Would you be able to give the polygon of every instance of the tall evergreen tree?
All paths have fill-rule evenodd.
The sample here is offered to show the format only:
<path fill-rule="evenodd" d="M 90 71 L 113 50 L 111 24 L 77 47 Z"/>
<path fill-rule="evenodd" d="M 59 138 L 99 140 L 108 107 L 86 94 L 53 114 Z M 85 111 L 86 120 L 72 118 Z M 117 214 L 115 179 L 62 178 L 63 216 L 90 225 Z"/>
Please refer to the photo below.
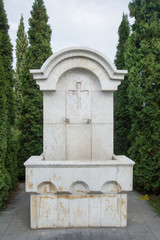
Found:
<path fill-rule="evenodd" d="M 10 40 L 9 34 L 8 33 L 9 27 L 6 12 L 5 12 L 3 0 L 0 0 L 0 74 L 0 105 L 1 103 L 0 110 L 0 139 L 1 144 L 0 149 L 0 206 L 4 206 L 4 202 L 7 198 L 8 192 L 11 188 L 15 186 L 17 180 L 16 167 L 15 151 L 12 144 L 13 142 L 13 130 L 15 114 L 15 105 L 14 92 L 13 87 L 14 89 L 14 83 L 12 65 L 12 46 Z"/>
<path fill-rule="evenodd" d="M 52 53 L 50 44 L 51 36 L 51 30 L 48 24 L 48 18 L 43 0 L 35 0 L 32 9 L 31 13 L 31 17 L 29 20 L 29 25 L 30 27 L 28 32 L 29 40 L 30 45 L 26 55 L 25 67 L 24 67 L 22 75 L 22 91 L 23 99 L 21 119 L 20 129 L 21 129 L 20 143 L 22 147 L 19 154 L 21 164 L 21 168 L 19 169 L 19 173 L 22 177 L 24 174 L 23 162 L 32 155 L 38 155 L 42 153 L 42 141 L 43 143 L 42 134 L 43 121 L 42 104 L 42 95 L 32 76 L 29 72 L 29 69 L 40 68 L 44 62 Z"/>
<path fill-rule="evenodd" d="M 128 106 L 128 94 L 127 89 L 128 81 L 126 76 L 118 88 L 118 91 L 114 93 L 114 124 L 115 122 L 114 129 L 114 144 L 115 154 L 122 154 L 127 155 L 127 152 L 129 148 L 129 142 L 128 137 L 130 129 L 130 124 L 131 124 L 129 111 Z M 115 59 L 115 64 L 118 70 L 119 69 L 126 69 L 124 57 L 125 47 L 125 45 L 130 33 L 130 27 L 127 14 L 123 14 L 122 20 L 119 27 L 118 31 L 119 39 L 117 47 L 117 51 Z"/>
<path fill-rule="evenodd" d="M 129 70 L 128 78 L 129 82 L 128 91 L 129 89 L 129 105 L 132 121 L 131 132 L 130 134 L 131 146 L 129 150 L 129 156 L 136 162 L 134 174 L 134 178 L 137 188 L 147 191 L 160 191 L 160 1 L 158 0 L 153 1 L 145 0 L 133 0 L 129 5 L 130 15 L 135 18 L 135 22 L 133 25 L 133 34 L 128 38 L 127 48 L 125 56 L 126 65 Z"/>
<path fill-rule="evenodd" d="M 123 13 L 122 20 L 119 27 L 118 32 L 119 38 L 118 42 L 116 55 L 115 60 L 116 61 L 114 61 L 117 68 L 118 69 L 120 70 L 125 68 L 125 62 L 124 55 L 125 49 L 125 45 L 130 33 L 130 25 L 128 19 L 128 15 Z"/>
<path fill-rule="evenodd" d="M 7 148 L 7 106 L 6 102 L 7 102 L 5 91 L 6 87 L 5 82 L 6 81 L 5 77 L 5 73 L 2 61 L 1 54 L 0 56 L 0 210 L 5 204 L 6 199 L 7 201 L 8 196 L 8 192 L 11 187 L 11 179 L 10 175 L 7 170 L 5 164 Z M 1 32 L 0 34 L 1 36 Z"/>
<path fill-rule="evenodd" d="M 27 51 L 28 43 L 27 37 L 25 33 L 25 30 L 23 16 L 21 16 L 20 22 L 17 33 L 16 46 L 16 59 L 17 57 L 16 65 L 15 82 L 16 103 L 16 123 L 17 125 L 20 115 L 21 108 L 22 102 L 22 69 L 24 68 L 26 51 Z"/>
<path fill-rule="evenodd" d="M 14 93 L 13 89 L 14 85 L 13 73 L 12 64 L 13 59 L 12 54 L 12 46 L 8 32 L 9 28 L 6 12 L 5 12 L 3 0 L 0 0 L 0 34 L 1 32 L 0 53 L 3 61 L 4 71 L 5 71 L 6 83 L 7 89 L 6 87 L 7 106 L 9 124 L 13 125 L 14 124 L 15 114 L 15 107 L 13 103 L 14 103 Z"/>

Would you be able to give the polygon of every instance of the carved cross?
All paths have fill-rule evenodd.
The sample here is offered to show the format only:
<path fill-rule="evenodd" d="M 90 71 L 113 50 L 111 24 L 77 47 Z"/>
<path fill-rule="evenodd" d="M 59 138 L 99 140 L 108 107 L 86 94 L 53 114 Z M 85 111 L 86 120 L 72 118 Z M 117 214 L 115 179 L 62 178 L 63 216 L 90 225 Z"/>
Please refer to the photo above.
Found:
<path fill-rule="evenodd" d="M 85 93 L 83 92 L 89 93 L 89 90 L 82 90 L 81 87 L 81 82 L 76 82 L 76 86 L 77 90 L 69 90 L 69 92 L 73 93 L 71 94 L 76 94 L 77 96 L 77 109 L 80 109 L 81 107 L 81 93 Z"/>

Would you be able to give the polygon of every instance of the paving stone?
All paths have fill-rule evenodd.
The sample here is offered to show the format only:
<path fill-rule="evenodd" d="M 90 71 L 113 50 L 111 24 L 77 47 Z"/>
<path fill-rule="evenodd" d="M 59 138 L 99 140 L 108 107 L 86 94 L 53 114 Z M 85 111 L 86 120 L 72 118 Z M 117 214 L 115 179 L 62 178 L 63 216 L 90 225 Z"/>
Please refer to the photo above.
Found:
<path fill-rule="evenodd" d="M 11 222 L 15 215 L 14 213 L 5 212 L 7 213 L 0 215 L 0 224 L 3 223 L 7 223 Z"/>
<path fill-rule="evenodd" d="M 0 225 L 0 233 L 1 235 L 5 232 L 9 225 L 9 223 L 5 222 L 1 222 Z"/>
<path fill-rule="evenodd" d="M 160 217 L 157 216 L 157 218 L 153 218 L 149 220 L 145 220 L 146 225 L 148 225 L 149 226 L 151 230 L 160 230 Z"/>
<path fill-rule="evenodd" d="M 1 240 L 26 240 L 28 233 L 29 235 L 29 230 L 25 231 L 21 232 L 23 231 L 19 231 L 17 230 L 16 232 L 10 233 L 6 233 L 2 236 Z"/>
<path fill-rule="evenodd" d="M 153 229 L 152 231 L 157 240 L 160 240 L 160 227 L 159 225 L 159 229 Z"/>
<path fill-rule="evenodd" d="M 140 233 L 134 232 L 136 233 L 130 233 L 130 239 L 135 240 L 157 240 L 157 238 L 154 238 L 156 237 L 152 234 L 154 233 Z"/>
<path fill-rule="evenodd" d="M 30 231 L 26 239 L 24 240 L 40 240 L 41 232 L 41 230 L 30 230 Z"/>

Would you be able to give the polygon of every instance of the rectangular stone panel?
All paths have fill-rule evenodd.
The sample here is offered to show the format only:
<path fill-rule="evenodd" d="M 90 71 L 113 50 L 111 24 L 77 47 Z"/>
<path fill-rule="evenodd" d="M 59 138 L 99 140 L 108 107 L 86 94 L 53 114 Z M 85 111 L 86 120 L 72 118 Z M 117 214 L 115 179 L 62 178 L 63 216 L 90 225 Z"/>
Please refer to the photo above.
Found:
<path fill-rule="evenodd" d="M 67 145 L 66 149 L 67 153 L 67 160 L 77 160 L 86 161 L 91 160 L 91 125 L 87 124 L 67 124 L 66 127 L 66 137 Z"/>
<path fill-rule="evenodd" d="M 113 151 L 113 125 L 111 124 L 92 124 L 92 157 L 93 161 L 96 160 L 110 160 L 112 159 Z"/>
<path fill-rule="evenodd" d="M 112 227 L 120 226 L 120 219 L 121 221 L 120 214 L 120 195 L 114 194 L 105 194 L 101 196 L 101 227 L 107 227 L 105 226 Z"/>
<path fill-rule="evenodd" d="M 61 160 L 65 160 L 65 124 L 44 124 L 44 146 L 43 151 L 46 160 L 52 160 L 50 161 Z"/>
<path fill-rule="evenodd" d="M 44 110 L 43 115 L 44 113 L 44 123 L 65 123 L 65 92 L 63 91 L 56 91 L 52 92 L 44 92 L 44 97 L 43 95 L 44 101 L 44 107 L 43 105 Z"/>
<path fill-rule="evenodd" d="M 104 92 L 99 91 L 95 92 L 92 92 L 92 122 L 95 123 L 113 123 L 113 93 L 109 92 Z"/>
<path fill-rule="evenodd" d="M 60 194 L 57 196 L 58 200 L 58 210 L 57 208 L 58 214 L 58 228 L 63 228 L 61 227 L 65 228 L 63 227 L 68 228 L 69 226 L 69 195 Z"/>
<path fill-rule="evenodd" d="M 127 225 L 127 194 L 121 194 L 120 202 L 121 200 L 120 204 L 122 205 L 120 205 L 121 217 L 121 227 L 126 227 Z"/>
<path fill-rule="evenodd" d="M 70 227 L 88 227 L 88 196 L 84 195 L 71 195 L 69 199 L 70 203 Z"/>
<path fill-rule="evenodd" d="M 36 229 L 37 225 L 37 195 L 35 194 L 31 194 L 30 197 L 30 225 L 31 229 Z"/>
<path fill-rule="evenodd" d="M 69 85 L 68 89 L 66 93 L 66 116 L 70 121 L 70 123 L 86 123 L 87 121 L 87 119 L 91 119 L 91 92 L 89 87 L 85 86 L 85 83 L 84 85 L 81 79 L 73 84 Z"/>
<path fill-rule="evenodd" d="M 91 194 L 90 196 L 89 194 L 89 226 L 92 227 L 100 227 L 100 214 L 101 206 L 100 195 L 95 194 Z"/>
<path fill-rule="evenodd" d="M 130 190 L 132 189 L 133 179 L 133 167 L 126 167 L 128 168 L 121 167 L 121 171 L 118 171 L 117 174 L 117 180 L 123 188 L 124 191 L 128 191 L 128 189 Z M 125 175 L 125 179 L 124 177 Z M 127 178 L 127 182 L 126 180 Z M 124 157 L 125 159 L 125 156 Z"/>
<path fill-rule="evenodd" d="M 37 195 L 37 228 L 56 228 L 57 226 L 57 196 L 51 195 Z"/>

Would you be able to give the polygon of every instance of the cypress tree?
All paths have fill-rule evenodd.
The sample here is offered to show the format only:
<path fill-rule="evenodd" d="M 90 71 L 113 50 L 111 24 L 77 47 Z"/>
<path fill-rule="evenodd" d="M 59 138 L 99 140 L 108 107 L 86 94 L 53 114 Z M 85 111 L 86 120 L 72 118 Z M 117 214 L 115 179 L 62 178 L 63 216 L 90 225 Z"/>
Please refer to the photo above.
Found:
<path fill-rule="evenodd" d="M 127 89 L 128 81 L 126 76 L 119 87 L 118 86 L 118 91 L 114 93 L 114 144 L 115 154 L 122 154 L 127 155 L 127 152 L 129 148 L 129 142 L 128 137 L 130 129 L 130 124 L 131 124 L 129 111 L 128 106 L 128 94 Z M 117 51 L 115 59 L 115 64 L 118 70 L 119 69 L 126 69 L 124 57 L 125 47 L 125 45 L 130 33 L 130 27 L 127 14 L 123 14 L 122 20 L 119 27 L 118 31 L 119 39 L 117 47 Z"/>
<path fill-rule="evenodd" d="M 118 69 L 120 70 L 125 68 L 125 62 L 124 55 L 125 49 L 125 45 L 130 33 L 130 25 L 128 19 L 128 15 L 123 13 L 122 20 L 119 27 L 118 32 L 119 38 L 117 48 L 117 52 L 116 54 L 115 61 L 114 61 L 117 68 Z"/>
<path fill-rule="evenodd" d="M 129 3 L 130 15 L 135 18 L 135 22 L 133 25 L 133 34 L 128 38 L 127 47 L 125 55 L 126 63 L 129 72 L 128 76 L 129 84 L 128 88 L 129 92 L 129 105 L 132 121 L 130 136 L 131 146 L 129 150 L 129 156 L 136 162 L 134 174 L 134 179 L 137 189 L 148 191 L 153 191 L 158 192 L 160 189 L 160 1 L 158 0 L 153 1 L 145 0 L 135 0 Z"/>
<path fill-rule="evenodd" d="M 42 95 L 32 76 L 29 72 L 29 69 L 40 68 L 44 62 L 52 53 L 50 44 L 51 36 L 51 30 L 48 24 L 48 17 L 45 6 L 43 0 L 35 0 L 32 7 L 31 16 L 29 20 L 29 26 L 28 34 L 30 46 L 29 47 L 26 55 L 25 64 L 22 75 L 22 95 L 23 99 L 21 117 L 20 130 L 21 128 L 20 145 L 24 147 L 22 147 L 19 154 L 19 158 L 21 165 L 19 172 L 20 176 L 24 176 L 24 170 L 23 165 L 24 161 L 32 155 L 38 155 L 42 153 L 43 133 L 43 112 L 43 108 Z"/>
<path fill-rule="evenodd" d="M 9 28 L 6 12 L 5 12 L 3 0 L 0 0 L 0 25 L 1 39 L 0 52 L 3 62 L 4 69 L 5 73 L 6 81 L 6 86 L 7 108 L 8 114 L 7 112 L 8 118 L 8 120 L 10 125 L 14 125 L 15 115 L 15 105 L 13 104 L 15 99 L 14 98 L 14 90 L 13 92 L 14 82 L 12 64 L 13 59 L 12 54 L 12 46 L 8 32 Z"/>
<path fill-rule="evenodd" d="M 0 207 L 4 206 L 6 200 L 8 196 L 8 191 L 13 187 L 14 187 L 17 181 L 16 166 L 15 150 L 12 145 L 13 139 L 13 132 L 15 113 L 15 105 L 14 92 L 13 87 L 14 89 L 14 83 L 12 65 L 12 46 L 10 40 L 9 34 L 8 33 L 9 27 L 6 13 L 4 8 L 4 4 L 2 0 L 0 0 L 0 74 L 0 132 L 0 189 Z"/>
<path fill-rule="evenodd" d="M 11 179 L 10 175 L 7 170 L 5 164 L 7 148 L 7 106 L 6 102 L 7 102 L 5 91 L 6 86 L 5 85 L 5 73 L 2 61 L 1 54 L 0 56 L 0 210 L 5 204 L 6 199 L 7 201 L 8 196 L 8 192 L 11 187 Z M 1 32 L 0 35 L 1 37 Z"/>
<path fill-rule="evenodd" d="M 16 46 L 16 59 L 17 57 L 16 65 L 15 82 L 16 103 L 17 108 L 16 109 L 16 123 L 17 125 L 20 115 L 21 108 L 22 102 L 22 69 L 24 68 L 26 51 L 27 51 L 28 43 L 27 37 L 25 33 L 25 30 L 23 16 L 21 16 L 20 22 L 17 33 Z"/>

